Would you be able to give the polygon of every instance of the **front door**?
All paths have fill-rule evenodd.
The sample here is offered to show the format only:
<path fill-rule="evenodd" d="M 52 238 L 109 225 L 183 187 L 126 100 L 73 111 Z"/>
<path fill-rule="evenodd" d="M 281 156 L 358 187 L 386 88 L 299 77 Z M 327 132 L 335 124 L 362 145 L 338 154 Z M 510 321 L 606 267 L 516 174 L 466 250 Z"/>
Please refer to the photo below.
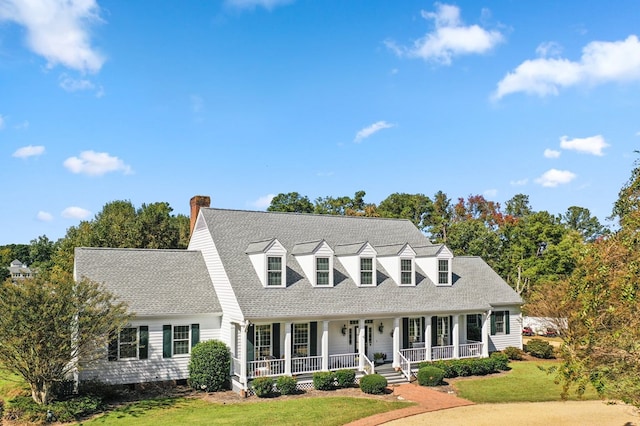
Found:
<path fill-rule="evenodd" d="M 437 335 L 436 346 L 446 346 L 450 344 L 450 332 L 449 315 L 444 317 L 437 317 Z"/>
<path fill-rule="evenodd" d="M 369 347 L 371 343 L 372 335 L 372 329 L 370 325 L 365 325 L 365 343 L 364 352 L 367 357 L 369 357 Z M 359 325 L 355 325 L 352 327 L 353 337 L 354 335 L 353 344 L 353 349 L 355 353 L 359 353 Z"/>

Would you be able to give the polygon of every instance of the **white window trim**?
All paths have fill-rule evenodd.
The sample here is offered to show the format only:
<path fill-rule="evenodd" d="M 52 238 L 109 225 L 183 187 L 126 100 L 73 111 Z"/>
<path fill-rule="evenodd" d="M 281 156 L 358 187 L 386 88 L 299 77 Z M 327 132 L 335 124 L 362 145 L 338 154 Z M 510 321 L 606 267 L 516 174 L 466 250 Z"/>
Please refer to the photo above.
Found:
<path fill-rule="evenodd" d="M 171 338 L 171 353 L 172 357 L 186 357 L 190 356 L 191 350 L 192 332 L 191 328 L 191 324 L 175 324 L 177 325 L 172 324 L 172 330 L 171 328 L 172 333 Z M 183 353 L 177 354 L 175 352 L 175 345 L 176 341 L 175 336 L 175 331 L 176 327 L 187 327 L 188 332 L 187 343 L 187 353 Z M 179 339 L 179 341 L 183 341 L 186 339 Z"/>
<path fill-rule="evenodd" d="M 377 284 L 377 269 L 376 256 L 363 255 L 358 257 L 358 287 L 375 287 Z M 362 284 L 362 272 L 366 272 L 362 268 L 362 259 L 371 259 L 372 263 L 372 268 L 371 272 L 372 276 L 372 280 L 371 284 Z"/>
<path fill-rule="evenodd" d="M 306 323 L 294 323 L 292 326 L 292 355 L 293 357 L 297 353 L 295 349 L 296 345 L 295 340 L 295 333 L 296 325 L 304 325 L 306 324 L 307 328 L 306 329 L 307 333 L 306 340 L 306 356 L 310 356 L 310 342 L 311 338 L 310 333 L 310 325 L 308 322 Z M 301 346 L 303 345 L 298 345 Z"/>
<path fill-rule="evenodd" d="M 121 361 L 138 360 L 139 358 L 139 353 L 140 333 L 139 326 L 134 327 L 128 326 L 119 330 L 117 334 L 117 361 Z M 135 329 L 135 357 L 121 357 L 121 345 L 124 345 L 121 341 L 121 332 L 126 329 Z"/>
<path fill-rule="evenodd" d="M 399 272 L 398 283 L 399 286 L 414 286 L 416 285 L 415 280 L 415 261 L 413 257 L 400 257 L 398 261 L 399 263 L 398 268 Z M 410 283 L 402 283 L 402 278 L 403 272 L 407 272 L 402 270 L 402 261 L 405 260 L 409 260 L 411 263 L 411 272 L 410 270 L 411 278 Z"/>
<path fill-rule="evenodd" d="M 267 326 L 269 329 L 269 356 L 273 356 L 273 324 L 256 324 L 254 328 L 254 356 L 255 360 L 263 360 L 258 358 L 259 348 L 266 347 L 262 345 L 258 345 L 259 340 L 258 337 L 258 327 L 263 327 Z M 262 358 L 262 356 L 259 357 Z"/>
<path fill-rule="evenodd" d="M 436 285 L 439 286 L 451 286 L 452 284 L 452 260 L 449 258 L 437 258 L 436 261 L 437 262 L 436 267 L 436 281 L 437 279 Z M 447 282 L 445 283 L 440 283 L 440 261 L 446 261 L 448 266 L 447 273 Z"/>
<path fill-rule="evenodd" d="M 325 255 L 317 255 L 313 257 L 314 275 L 313 279 L 315 287 L 333 287 L 334 281 L 333 268 L 334 270 L 334 257 Z M 318 284 L 318 272 L 326 272 L 324 271 L 318 271 L 317 266 L 317 261 L 321 258 L 327 258 L 329 262 L 328 269 L 328 284 Z"/>
<path fill-rule="evenodd" d="M 281 288 L 286 287 L 286 255 L 272 254 L 266 253 L 265 256 L 265 285 L 263 285 L 267 288 Z M 278 285 L 269 285 L 269 272 L 271 272 L 269 269 L 269 258 L 281 258 L 281 266 L 280 270 L 281 278 L 281 283 Z"/>

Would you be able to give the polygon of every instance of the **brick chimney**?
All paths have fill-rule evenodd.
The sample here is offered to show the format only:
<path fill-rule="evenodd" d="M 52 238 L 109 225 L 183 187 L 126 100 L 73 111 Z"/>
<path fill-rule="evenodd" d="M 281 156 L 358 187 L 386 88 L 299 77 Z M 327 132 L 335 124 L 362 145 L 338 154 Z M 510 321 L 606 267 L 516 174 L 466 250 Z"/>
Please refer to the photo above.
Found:
<path fill-rule="evenodd" d="M 197 195 L 190 198 L 190 235 L 192 235 L 197 217 L 200 210 L 203 207 L 207 208 L 210 207 L 210 196 L 205 196 Z"/>

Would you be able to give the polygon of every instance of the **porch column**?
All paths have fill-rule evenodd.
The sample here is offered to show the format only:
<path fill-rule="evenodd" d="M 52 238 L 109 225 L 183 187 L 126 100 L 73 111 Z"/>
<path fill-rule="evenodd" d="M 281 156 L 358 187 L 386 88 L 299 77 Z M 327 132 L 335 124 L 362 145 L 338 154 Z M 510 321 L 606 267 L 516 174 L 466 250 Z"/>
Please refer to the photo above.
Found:
<path fill-rule="evenodd" d="M 489 355 L 489 337 L 488 339 L 489 333 L 489 319 L 491 314 L 491 310 L 483 313 L 482 316 L 482 329 L 481 333 L 482 349 L 482 357 L 487 358 Z"/>
<path fill-rule="evenodd" d="M 400 360 L 398 355 L 400 351 L 400 340 L 401 336 L 400 329 L 400 318 L 393 318 L 393 327 L 392 334 L 393 342 L 393 361 L 392 365 L 395 369 L 400 367 Z"/>
<path fill-rule="evenodd" d="M 453 315 L 452 334 L 453 340 L 452 345 L 453 343 L 453 359 L 460 359 L 460 343 L 459 320 L 459 315 Z"/>
<path fill-rule="evenodd" d="M 362 371 L 364 370 L 364 363 L 366 336 L 365 323 L 365 319 L 360 319 L 359 322 L 358 344 L 359 364 L 359 370 Z"/>
<path fill-rule="evenodd" d="M 424 332 L 425 350 L 426 360 L 431 362 L 432 358 L 432 316 L 425 316 L 425 328 Z"/>
<path fill-rule="evenodd" d="M 292 339 L 291 333 L 292 329 L 292 322 L 285 322 L 285 326 L 284 349 L 285 371 L 284 370 L 285 375 L 291 375 L 291 361 Z"/>
<path fill-rule="evenodd" d="M 322 371 L 329 371 L 329 321 L 325 320 L 322 323 L 323 325 L 321 343 L 322 367 Z"/>
<path fill-rule="evenodd" d="M 248 321 L 241 324 L 240 329 L 241 333 L 240 334 L 240 373 L 239 375 L 240 381 L 243 386 L 244 391 L 248 391 L 247 368 L 247 334 L 249 327 Z"/>

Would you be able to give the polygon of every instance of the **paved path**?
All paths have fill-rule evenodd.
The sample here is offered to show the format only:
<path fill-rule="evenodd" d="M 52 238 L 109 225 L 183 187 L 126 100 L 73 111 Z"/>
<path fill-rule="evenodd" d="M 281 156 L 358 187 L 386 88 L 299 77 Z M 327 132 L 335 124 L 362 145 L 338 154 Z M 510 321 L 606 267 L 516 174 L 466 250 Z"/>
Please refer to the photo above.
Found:
<path fill-rule="evenodd" d="M 459 407 L 474 404 L 473 402 L 457 397 L 457 396 L 418 385 L 414 383 L 392 386 L 393 394 L 397 397 L 409 401 L 417 403 L 417 405 L 401 409 L 378 414 L 349 423 L 348 426 L 373 426 L 419 414 L 449 408 Z"/>

